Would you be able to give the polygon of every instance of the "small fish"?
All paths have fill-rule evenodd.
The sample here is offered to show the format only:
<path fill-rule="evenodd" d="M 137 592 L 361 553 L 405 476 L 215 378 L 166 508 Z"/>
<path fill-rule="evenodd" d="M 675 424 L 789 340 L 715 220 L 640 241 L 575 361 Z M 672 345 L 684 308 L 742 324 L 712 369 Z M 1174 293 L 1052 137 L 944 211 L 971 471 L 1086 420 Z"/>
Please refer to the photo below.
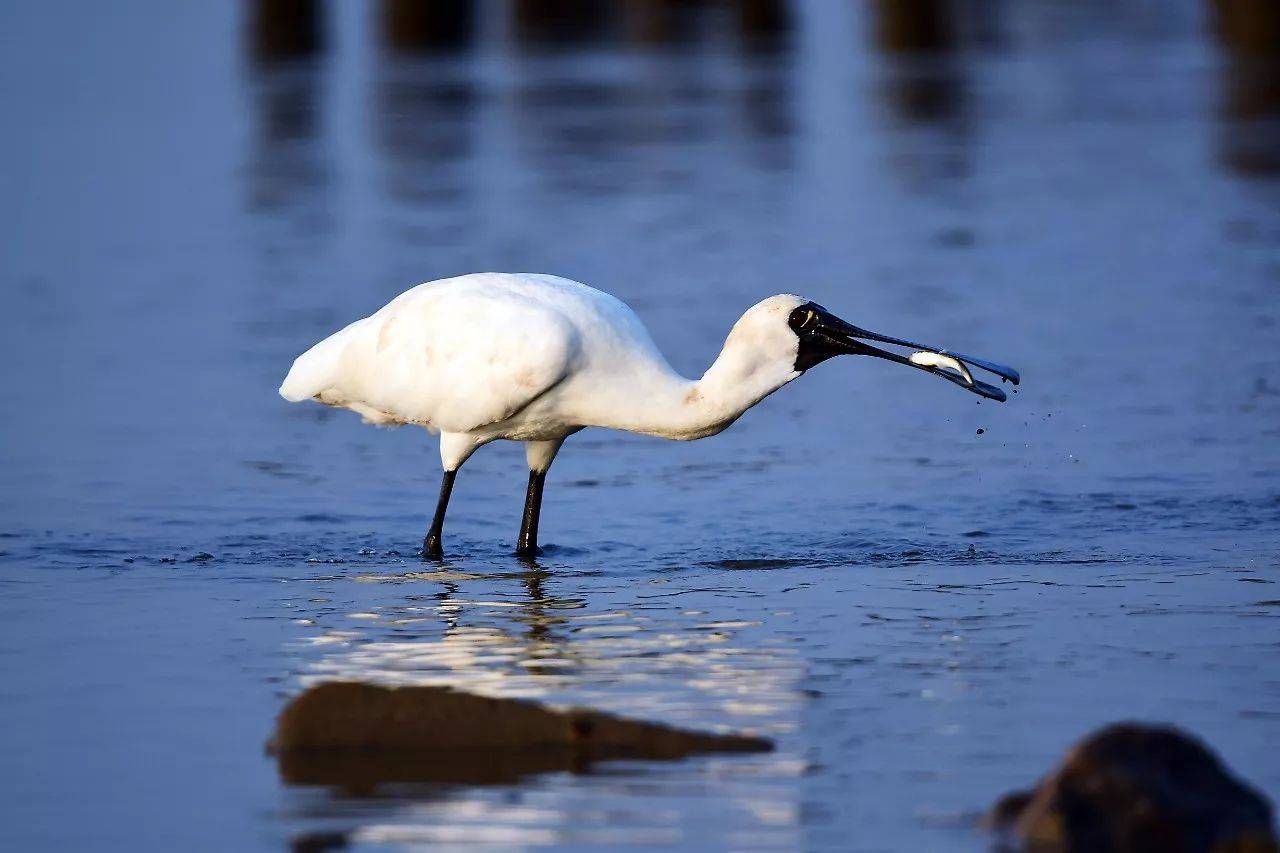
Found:
<path fill-rule="evenodd" d="M 909 358 L 910 362 L 918 366 L 951 371 L 964 379 L 967 384 L 974 385 L 974 380 L 966 366 L 959 360 L 943 353 L 928 351 L 920 351 L 911 354 Z"/>

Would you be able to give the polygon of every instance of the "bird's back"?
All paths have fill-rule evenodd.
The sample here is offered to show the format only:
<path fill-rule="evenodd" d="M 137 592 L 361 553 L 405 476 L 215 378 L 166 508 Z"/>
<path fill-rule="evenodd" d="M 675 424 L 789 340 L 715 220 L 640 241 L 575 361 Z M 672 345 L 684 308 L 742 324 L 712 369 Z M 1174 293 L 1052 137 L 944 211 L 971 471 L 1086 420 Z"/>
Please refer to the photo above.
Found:
<path fill-rule="evenodd" d="M 509 418 L 562 381 L 592 350 L 614 346 L 639 346 L 661 361 L 646 331 L 621 301 L 577 282 L 547 275 L 483 273 L 425 283 L 406 291 L 370 317 L 359 320 L 315 345 L 296 360 L 279 392 L 289 401 L 314 400 L 355 410 L 374 423 L 414 423 L 449 432 L 468 432 Z"/>

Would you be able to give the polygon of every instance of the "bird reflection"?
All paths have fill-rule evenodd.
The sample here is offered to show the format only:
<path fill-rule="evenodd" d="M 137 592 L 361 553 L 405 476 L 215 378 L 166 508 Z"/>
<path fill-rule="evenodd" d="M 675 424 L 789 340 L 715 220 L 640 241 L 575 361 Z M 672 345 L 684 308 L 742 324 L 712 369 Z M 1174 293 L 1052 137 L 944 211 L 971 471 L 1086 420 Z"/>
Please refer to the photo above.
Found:
<path fill-rule="evenodd" d="M 522 572 L 474 575 L 445 571 L 369 577 L 364 580 L 398 583 L 438 583 L 442 586 L 431 599 L 399 597 L 398 603 L 380 610 L 365 643 L 320 659 L 308 680 L 347 680 L 389 685 L 447 686 L 487 696 L 531 698 L 591 705 L 619 700 L 619 684 L 630 684 L 625 706 L 612 709 L 660 719 L 675 707 L 699 707 L 718 722 L 736 707 L 780 710 L 790 703 L 793 660 L 773 649 L 737 647 L 733 640 L 734 628 L 683 619 L 677 604 L 634 612 L 628 609 L 592 609 L 583 598 L 556 596 L 550 584 L 566 580 L 534 564 Z M 523 591 L 515 600 L 502 593 L 515 581 Z M 685 678 L 670 679 L 671 672 L 684 672 Z"/>
<path fill-rule="evenodd" d="M 386 609 L 382 615 L 391 635 L 360 647 L 353 653 L 322 661 L 316 670 L 324 675 L 379 683 L 448 685 L 492 695 L 541 696 L 564 685 L 581 667 L 580 654 L 567 629 L 565 613 L 584 608 L 582 599 L 554 597 L 544 587 L 549 574 L 532 562 L 520 574 L 466 575 L 467 581 L 519 581 L 525 594 L 510 604 L 505 597 L 477 601 L 464 595 L 462 581 L 449 579 L 448 573 L 413 573 L 412 581 L 430 580 L 440 584 L 440 590 L 432 597 L 431 616 L 424 616 L 418 604 L 408 603 Z M 425 621 L 439 626 L 438 639 L 422 642 L 403 642 L 401 629 L 410 625 L 416 634 Z"/>
<path fill-rule="evenodd" d="M 1220 108 L 1219 147 L 1221 161 L 1228 170 L 1246 177 L 1266 177 L 1280 175 L 1280 6 L 1272 0 L 1213 0 L 1215 32 L 1226 57 L 1221 73 L 1222 93 Z"/>
<path fill-rule="evenodd" d="M 534 562 L 530 562 L 529 569 L 524 578 L 528 599 L 526 606 L 519 611 L 513 620 L 525 626 L 524 640 L 529 672 L 534 675 L 562 675 L 574 671 L 577 663 L 563 653 L 567 650 L 566 638 L 558 633 L 557 629 L 562 629 L 566 620 L 554 612 L 556 604 L 573 606 L 576 602 L 566 599 L 558 601 L 548 598 L 542 582 L 550 575 Z M 543 660 L 556 660 L 570 662 L 570 667 L 548 667 L 537 662 Z"/>

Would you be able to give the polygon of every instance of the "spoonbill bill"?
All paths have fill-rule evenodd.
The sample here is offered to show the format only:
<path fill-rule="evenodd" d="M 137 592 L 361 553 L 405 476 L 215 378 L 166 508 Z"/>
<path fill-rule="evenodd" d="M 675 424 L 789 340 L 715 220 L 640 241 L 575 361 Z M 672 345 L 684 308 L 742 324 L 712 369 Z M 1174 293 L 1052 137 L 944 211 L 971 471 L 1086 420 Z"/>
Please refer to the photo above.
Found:
<path fill-rule="evenodd" d="M 414 424 L 439 434 L 443 477 L 434 516 L 423 544 L 423 558 L 439 558 L 445 515 L 457 471 L 478 448 L 497 439 L 523 441 L 530 475 L 516 553 L 525 559 L 536 554 L 539 519 L 546 473 L 565 439 L 586 427 L 601 427 L 679 440 L 699 439 L 721 433 L 751 407 L 819 363 L 840 354 L 871 356 L 928 371 L 980 396 L 1004 402 L 1002 389 L 973 378 L 970 366 L 1018 384 L 1018 371 L 993 362 L 872 332 L 843 321 L 818 304 L 793 294 L 772 295 L 748 309 L 733 326 L 718 357 L 699 380 L 685 379 L 669 365 L 636 315 L 619 299 L 583 284 L 553 275 L 481 273 L 428 282 L 405 291 L 381 309 L 322 340 L 297 358 L 278 392 L 289 402 L 312 400 L 353 411 L 375 425 Z M 917 351 L 907 356 L 867 344 L 867 340 Z"/>

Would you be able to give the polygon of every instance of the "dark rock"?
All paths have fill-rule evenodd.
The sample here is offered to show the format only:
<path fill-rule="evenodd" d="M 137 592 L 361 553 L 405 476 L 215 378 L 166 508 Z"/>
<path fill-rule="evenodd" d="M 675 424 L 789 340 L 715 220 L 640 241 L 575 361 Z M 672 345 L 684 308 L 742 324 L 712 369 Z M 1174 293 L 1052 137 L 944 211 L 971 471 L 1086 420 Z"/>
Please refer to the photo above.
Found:
<path fill-rule="evenodd" d="M 1046 853 L 1085 851 L 1092 853 L 1199 853 L 1277 853 L 1271 806 L 1263 796 L 1231 775 L 1217 756 L 1199 740 L 1172 727 L 1120 722 L 1103 728 L 1072 748 L 1060 766 L 1031 791 L 1009 794 L 996 803 L 986 818 L 989 826 L 1002 832 L 1006 847 Z"/>
<path fill-rule="evenodd" d="M 524 700 L 484 697 L 440 687 L 387 687 L 362 683 L 336 682 L 314 686 L 290 701 L 281 713 L 268 751 L 277 757 L 281 777 L 289 784 L 338 786 L 355 795 L 372 795 L 380 785 L 402 783 L 510 784 L 529 774 L 560 770 L 581 773 L 597 760 L 674 760 L 701 753 L 770 751 L 771 741 L 755 737 L 694 732 L 585 709 L 559 709 Z"/>

